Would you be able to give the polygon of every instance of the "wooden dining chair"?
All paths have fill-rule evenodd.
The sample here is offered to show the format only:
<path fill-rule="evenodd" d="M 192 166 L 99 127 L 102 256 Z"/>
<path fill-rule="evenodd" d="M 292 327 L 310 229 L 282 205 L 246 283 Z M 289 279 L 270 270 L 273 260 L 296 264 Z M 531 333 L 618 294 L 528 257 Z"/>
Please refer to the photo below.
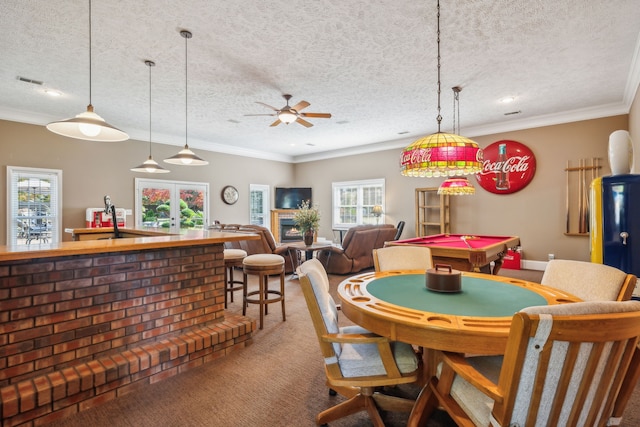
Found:
<path fill-rule="evenodd" d="M 539 425 L 568 426 L 602 426 L 619 424 L 624 410 L 619 395 L 628 395 L 638 381 L 637 368 L 630 363 L 637 358 L 637 346 L 640 333 L 640 301 L 598 301 L 545 306 L 529 307 L 514 315 L 504 358 L 500 356 L 467 358 L 458 354 L 442 352 L 438 373 L 419 395 L 408 425 L 413 426 L 423 425 L 435 408 L 441 405 L 459 426 L 535 426 Z M 624 381 L 630 368 L 634 381 Z"/>
<path fill-rule="evenodd" d="M 347 326 L 339 327 L 336 305 L 329 291 L 329 280 L 322 264 L 316 259 L 312 259 L 302 264 L 298 269 L 300 283 L 315 330 L 324 362 L 327 384 L 333 391 L 345 396 L 346 400 L 316 415 L 316 424 L 323 425 L 363 410 L 367 411 L 374 426 L 384 426 L 379 410 L 389 411 L 410 412 L 415 401 L 381 393 L 377 388 L 417 382 L 420 373 L 421 365 L 411 346 L 405 343 L 393 342 L 358 326 Z"/>
<path fill-rule="evenodd" d="M 603 264 L 571 260 L 554 259 L 549 261 L 541 279 L 541 284 L 569 292 L 585 301 L 625 301 L 631 298 L 637 280 L 635 275 L 626 273 L 616 268 Z"/>
<path fill-rule="evenodd" d="M 390 246 L 382 248 L 373 249 L 374 268 L 376 272 L 383 271 L 408 270 L 426 270 L 433 267 L 432 255 L 430 248 L 417 246 L 404 245 L 402 246 Z"/>

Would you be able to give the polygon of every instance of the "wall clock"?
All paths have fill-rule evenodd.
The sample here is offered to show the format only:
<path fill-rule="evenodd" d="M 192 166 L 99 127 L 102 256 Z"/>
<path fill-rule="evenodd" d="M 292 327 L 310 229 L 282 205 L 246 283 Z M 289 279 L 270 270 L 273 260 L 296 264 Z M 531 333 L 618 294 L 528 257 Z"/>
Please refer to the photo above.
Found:
<path fill-rule="evenodd" d="M 231 205 L 237 202 L 239 195 L 238 191 L 235 187 L 228 185 L 223 188 L 222 193 L 222 198 L 225 203 Z"/>

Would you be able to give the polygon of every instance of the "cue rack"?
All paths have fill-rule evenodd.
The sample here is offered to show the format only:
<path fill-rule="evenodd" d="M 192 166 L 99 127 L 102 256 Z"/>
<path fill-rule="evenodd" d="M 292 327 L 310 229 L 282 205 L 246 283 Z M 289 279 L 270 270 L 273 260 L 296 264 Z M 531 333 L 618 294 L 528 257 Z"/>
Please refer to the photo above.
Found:
<path fill-rule="evenodd" d="M 590 196 L 590 186 L 593 180 L 599 177 L 602 166 L 600 164 L 600 158 L 592 158 L 590 159 L 579 159 L 578 166 L 572 166 L 571 161 L 567 161 L 566 174 L 566 230 L 564 234 L 568 236 L 589 236 Z"/>

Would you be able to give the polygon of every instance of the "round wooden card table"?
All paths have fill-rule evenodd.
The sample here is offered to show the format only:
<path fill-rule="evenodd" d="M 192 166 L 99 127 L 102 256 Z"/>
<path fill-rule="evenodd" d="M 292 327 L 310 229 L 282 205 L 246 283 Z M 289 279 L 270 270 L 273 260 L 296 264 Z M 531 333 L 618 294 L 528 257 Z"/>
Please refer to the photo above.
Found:
<path fill-rule="evenodd" d="M 339 284 L 338 291 L 342 310 L 351 321 L 381 336 L 423 347 L 423 374 L 419 381 L 423 387 L 428 387 L 428 381 L 435 373 L 438 361 L 436 350 L 482 355 L 495 355 L 504 354 L 513 314 L 525 307 L 576 302 L 581 300 L 566 292 L 531 282 L 487 274 L 462 272 L 461 291 L 454 293 L 437 292 L 426 289 L 426 271 L 414 270 L 365 273 L 348 278 Z M 422 414 L 411 414 L 419 419 Z"/>
<path fill-rule="evenodd" d="M 351 321 L 377 334 L 399 341 L 421 346 L 427 349 L 486 355 L 504 353 L 513 314 L 525 307 L 539 305 L 557 304 L 581 301 L 576 297 L 563 291 L 527 281 L 480 273 L 462 272 L 462 292 L 454 293 L 433 292 L 427 289 L 425 271 L 392 271 L 365 273 L 348 278 L 339 284 L 338 291 L 342 310 Z"/>

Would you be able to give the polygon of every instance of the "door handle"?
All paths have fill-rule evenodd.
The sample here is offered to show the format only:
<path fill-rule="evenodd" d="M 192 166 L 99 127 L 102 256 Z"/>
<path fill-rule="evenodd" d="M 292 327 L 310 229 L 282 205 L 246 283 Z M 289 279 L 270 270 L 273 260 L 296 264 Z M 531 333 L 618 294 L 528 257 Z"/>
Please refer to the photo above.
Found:
<path fill-rule="evenodd" d="M 621 231 L 620 236 L 622 239 L 622 244 L 625 245 L 627 244 L 627 240 L 628 236 L 629 236 L 627 232 L 622 232 Z"/>

